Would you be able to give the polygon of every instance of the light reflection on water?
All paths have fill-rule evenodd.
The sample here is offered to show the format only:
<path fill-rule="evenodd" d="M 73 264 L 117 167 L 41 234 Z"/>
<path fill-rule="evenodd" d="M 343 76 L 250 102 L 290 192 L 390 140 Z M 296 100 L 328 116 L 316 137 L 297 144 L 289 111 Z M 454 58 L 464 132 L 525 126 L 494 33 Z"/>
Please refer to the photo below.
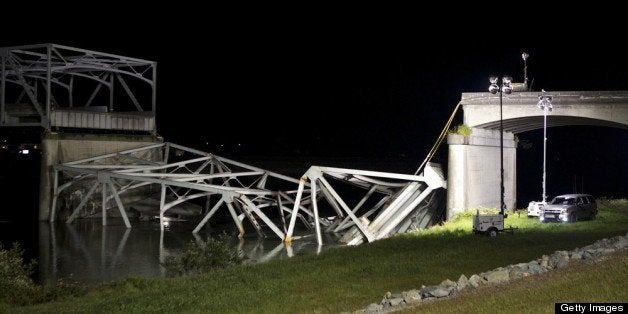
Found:
<path fill-rule="evenodd" d="M 110 219 L 107 226 L 103 227 L 98 219 L 77 220 L 74 224 L 66 224 L 62 222 L 51 224 L 44 222 L 39 224 L 38 254 L 34 254 L 38 261 L 38 276 L 42 284 L 49 285 L 61 279 L 86 283 L 104 282 L 132 276 L 154 277 L 165 275 L 165 269 L 160 265 L 166 258 L 183 250 L 189 241 L 205 241 L 208 236 L 216 236 L 225 230 L 229 234 L 235 234 L 233 227 L 228 225 L 224 226 L 205 227 L 197 236 L 193 236 L 192 231 L 195 226 L 193 222 L 181 222 L 173 223 L 162 233 L 158 222 L 134 222 L 133 228 L 127 229 L 121 220 Z M 291 246 L 287 246 L 270 231 L 265 239 L 260 238 L 254 233 L 239 239 L 235 236 L 230 236 L 230 244 L 245 254 L 249 262 L 262 262 L 274 259 L 285 258 L 300 254 L 315 253 L 335 245 L 337 239 L 329 235 L 324 238 L 325 245 L 320 249 L 314 236 L 307 236 L 293 241 Z M 308 234 L 311 232 L 306 230 L 302 233 Z"/>

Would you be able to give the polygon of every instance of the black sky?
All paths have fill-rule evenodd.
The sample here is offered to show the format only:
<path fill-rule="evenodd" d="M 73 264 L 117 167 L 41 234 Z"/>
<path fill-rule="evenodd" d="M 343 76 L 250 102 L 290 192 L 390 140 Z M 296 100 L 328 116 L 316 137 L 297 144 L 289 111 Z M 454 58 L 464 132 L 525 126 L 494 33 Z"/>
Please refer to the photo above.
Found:
<path fill-rule="evenodd" d="M 628 90 L 628 49 L 587 44 L 584 49 L 577 41 L 571 47 L 543 41 L 533 47 L 505 47 L 501 41 L 460 41 L 449 37 L 370 27 L 318 28 L 321 24 L 307 26 L 259 20 L 245 23 L 240 20 L 205 25 L 200 20 L 179 24 L 167 19 L 156 19 L 149 29 L 144 23 L 119 24 L 110 29 L 116 34 L 108 34 L 106 27 L 79 31 L 77 27 L 56 27 L 43 31 L 5 36 L 0 46 L 49 42 L 158 61 L 158 131 L 166 140 L 198 146 L 208 143 L 207 149 L 211 150 L 222 144 L 232 147 L 239 142 L 244 146 L 240 151 L 233 150 L 225 154 L 283 155 L 305 158 L 312 156 L 349 156 L 387 158 L 404 158 L 409 163 L 400 168 L 410 171 L 424 158 L 463 92 L 481 92 L 487 89 L 487 77 L 492 74 L 513 76 L 516 81 L 523 81 L 521 51 L 529 52 L 529 76 L 533 81 L 533 90 Z M 618 165 L 624 179 L 612 180 L 619 189 L 612 193 L 626 194 L 626 131 L 594 128 L 601 138 L 586 138 L 600 145 L 598 157 Z M 571 151 L 567 154 L 574 166 L 555 176 L 566 178 L 555 190 L 571 183 L 574 169 L 593 166 L 586 161 L 578 162 L 583 154 Z M 554 128 L 567 147 L 573 147 L 569 134 L 592 134 L 586 128 Z M 531 156 L 539 156 L 538 131 L 520 135 L 534 144 Z M 442 148 L 437 161 L 446 162 L 446 150 Z M 605 145 L 615 145 L 612 154 L 605 154 Z M 598 182 L 601 175 L 591 172 Z M 560 152 L 559 142 L 553 146 Z"/>

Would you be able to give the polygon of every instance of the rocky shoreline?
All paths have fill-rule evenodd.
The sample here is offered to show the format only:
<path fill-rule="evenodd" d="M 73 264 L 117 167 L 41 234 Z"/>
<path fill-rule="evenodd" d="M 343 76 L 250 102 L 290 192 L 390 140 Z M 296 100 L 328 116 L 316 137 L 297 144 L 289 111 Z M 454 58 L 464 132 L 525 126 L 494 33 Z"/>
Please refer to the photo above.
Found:
<path fill-rule="evenodd" d="M 442 300 L 452 296 L 465 289 L 473 289 L 485 285 L 492 285 L 503 284 L 529 276 L 544 273 L 552 270 L 566 267 L 571 261 L 586 260 L 597 260 L 606 255 L 619 251 L 628 247 L 628 233 L 624 236 L 618 236 L 608 239 L 603 239 L 587 246 L 569 251 L 556 251 L 550 255 L 544 255 L 540 258 L 526 263 L 513 264 L 478 274 L 474 274 L 468 277 L 463 274 L 455 281 L 446 279 L 438 285 L 427 286 L 398 293 L 387 292 L 379 303 L 371 303 L 366 308 L 354 311 L 351 313 L 384 313 L 396 311 L 420 304 L 421 302 Z"/>

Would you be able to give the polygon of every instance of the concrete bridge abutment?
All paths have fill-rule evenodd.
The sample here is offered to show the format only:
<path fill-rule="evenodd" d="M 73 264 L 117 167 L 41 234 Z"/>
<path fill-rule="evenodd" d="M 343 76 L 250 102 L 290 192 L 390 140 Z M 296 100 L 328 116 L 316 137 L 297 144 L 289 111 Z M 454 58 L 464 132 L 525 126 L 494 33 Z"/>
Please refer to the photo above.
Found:
<path fill-rule="evenodd" d="M 452 219 L 467 209 L 486 208 L 499 208 L 500 200 L 500 137 L 499 130 L 492 130 L 477 128 L 472 128 L 471 136 L 465 136 L 451 133 L 448 137 L 449 151 L 447 206 L 447 219 Z M 504 132 L 504 175 L 505 203 L 507 211 L 515 209 L 516 203 L 516 144 L 513 133 Z"/>
<path fill-rule="evenodd" d="M 123 150 L 136 148 L 163 142 L 162 137 L 147 135 L 119 134 L 68 133 L 45 132 L 42 136 L 42 146 L 40 185 L 39 220 L 49 220 L 53 190 L 54 171 L 53 166 L 57 164 L 118 152 Z M 159 160 L 159 156 L 149 156 L 149 159 Z"/>

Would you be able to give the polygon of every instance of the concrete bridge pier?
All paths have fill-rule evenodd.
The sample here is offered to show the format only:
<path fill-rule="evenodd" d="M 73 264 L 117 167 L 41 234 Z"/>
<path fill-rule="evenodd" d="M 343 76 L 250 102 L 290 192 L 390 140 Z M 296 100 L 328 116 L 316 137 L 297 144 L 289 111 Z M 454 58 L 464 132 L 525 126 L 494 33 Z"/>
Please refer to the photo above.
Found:
<path fill-rule="evenodd" d="M 40 187 L 39 220 L 43 221 L 49 219 L 53 190 L 53 186 L 54 174 L 53 165 L 92 157 L 116 152 L 163 142 L 161 137 L 148 135 L 126 134 L 104 134 L 82 133 L 59 133 L 46 131 L 42 136 L 42 141 L 41 145 L 42 149 L 41 166 Z M 159 160 L 160 156 L 149 156 L 150 159 Z M 99 206 L 100 202 L 95 201 L 94 206 Z"/>
<path fill-rule="evenodd" d="M 500 137 L 499 130 L 492 130 L 477 128 L 472 128 L 471 135 L 467 137 L 455 134 L 448 136 L 449 152 L 447 207 L 447 219 L 451 219 L 467 209 L 486 208 L 499 208 L 500 202 Z M 514 140 L 514 133 L 504 132 L 504 174 L 505 204 L 508 211 L 515 209 L 516 203 L 516 144 Z"/>

